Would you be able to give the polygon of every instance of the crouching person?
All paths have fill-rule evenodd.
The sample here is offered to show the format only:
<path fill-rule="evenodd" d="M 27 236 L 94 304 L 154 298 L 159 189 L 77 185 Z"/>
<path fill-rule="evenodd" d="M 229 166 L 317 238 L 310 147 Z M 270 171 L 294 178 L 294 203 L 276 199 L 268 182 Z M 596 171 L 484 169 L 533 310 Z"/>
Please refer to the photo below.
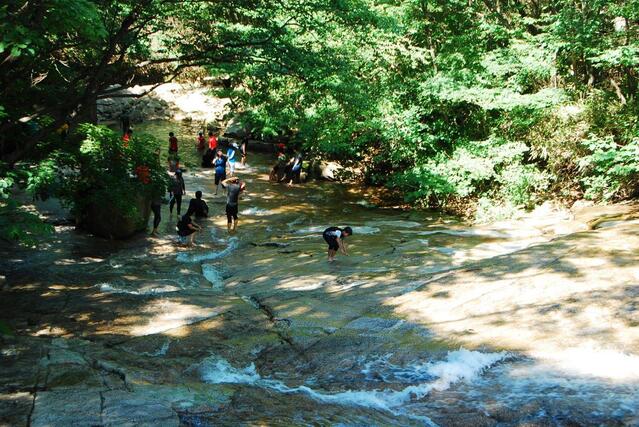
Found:
<path fill-rule="evenodd" d="M 191 218 L 189 213 L 187 212 L 180 220 L 177 225 L 178 234 L 183 242 L 189 236 L 188 245 L 193 246 L 196 233 L 202 229 L 198 224 L 194 223 Z"/>

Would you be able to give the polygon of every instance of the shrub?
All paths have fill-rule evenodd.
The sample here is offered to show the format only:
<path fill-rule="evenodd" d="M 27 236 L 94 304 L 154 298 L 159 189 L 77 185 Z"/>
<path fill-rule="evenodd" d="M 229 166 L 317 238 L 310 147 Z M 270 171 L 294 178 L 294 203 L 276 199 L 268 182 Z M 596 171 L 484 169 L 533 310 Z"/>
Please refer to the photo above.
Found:
<path fill-rule="evenodd" d="M 593 200 L 608 201 L 627 197 L 636 191 L 636 187 L 639 182 L 639 137 L 635 137 L 626 145 L 618 145 L 612 136 L 599 137 L 592 135 L 582 143 L 592 152 L 581 159 L 579 164 L 582 175 L 581 182 L 585 191 L 585 198 Z"/>
<path fill-rule="evenodd" d="M 28 180 L 28 189 L 41 196 L 56 195 L 79 217 L 89 206 L 108 206 L 126 217 L 140 216 L 138 200 L 142 197 L 149 198 L 165 194 L 168 183 L 168 176 L 160 163 L 159 152 L 160 142 L 149 135 L 135 135 L 128 144 L 123 143 L 117 133 L 103 126 L 85 124 L 80 126 L 80 132 L 84 135 L 84 139 L 78 148 L 54 152 Z"/>
<path fill-rule="evenodd" d="M 389 182 L 390 187 L 400 188 L 406 192 L 408 201 L 424 199 L 432 205 L 444 204 L 449 196 L 462 197 L 480 196 L 488 192 L 493 192 L 495 198 L 507 200 L 510 204 L 528 206 L 534 201 L 534 194 L 546 188 L 550 180 L 550 176 L 538 170 L 535 166 L 522 164 L 523 158 L 528 149 L 524 144 L 492 137 L 485 141 L 474 141 L 458 146 L 450 156 L 442 153 L 392 177 Z"/>

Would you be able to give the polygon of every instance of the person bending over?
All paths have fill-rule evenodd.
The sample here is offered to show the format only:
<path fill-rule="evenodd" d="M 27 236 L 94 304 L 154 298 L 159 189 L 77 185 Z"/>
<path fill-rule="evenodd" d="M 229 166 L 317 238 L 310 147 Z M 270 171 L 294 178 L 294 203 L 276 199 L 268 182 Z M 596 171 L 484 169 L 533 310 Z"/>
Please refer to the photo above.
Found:
<path fill-rule="evenodd" d="M 195 215 L 196 218 L 200 218 L 207 217 L 209 212 L 209 209 L 206 203 L 202 198 L 202 192 L 198 190 L 195 194 L 195 198 L 190 200 L 188 209 L 186 214 L 190 216 Z"/>
<path fill-rule="evenodd" d="M 291 160 L 287 166 L 286 171 L 286 175 L 283 179 L 288 182 L 287 186 L 291 186 L 294 183 L 301 183 L 301 175 L 303 158 L 302 154 L 298 152 Z"/>
<path fill-rule="evenodd" d="M 324 230 L 323 235 L 324 240 L 328 243 L 328 261 L 332 263 L 335 259 L 335 256 L 338 250 L 344 254 L 344 255 L 348 255 L 346 245 L 344 241 L 345 238 L 352 235 L 352 228 L 347 226 L 343 229 L 336 227 L 330 227 Z"/>
<path fill-rule="evenodd" d="M 221 182 L 223 188 L 227 189 L 227 202 L 226 206 L 227 224 L 228 232 L 231 233 L 236 231 L 238 219 L 238 201 L 240 193 L 245 190 L 245 184 L 240 181 L 238 177 L 231 177 Z"/>

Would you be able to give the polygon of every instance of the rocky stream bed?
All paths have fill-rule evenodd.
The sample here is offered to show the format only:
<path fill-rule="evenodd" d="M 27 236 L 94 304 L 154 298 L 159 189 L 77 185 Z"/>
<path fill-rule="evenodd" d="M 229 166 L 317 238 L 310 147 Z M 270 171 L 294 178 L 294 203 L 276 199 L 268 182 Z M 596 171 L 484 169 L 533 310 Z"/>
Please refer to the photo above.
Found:
<path fill-rule="evenodd" d="M 36 249 L 1 248 L 0 264 L 8 286 L 0 295 L 0 318 L 12 331 L 0 337 L 0 424 L 13 426 L 126 425 L 430 425 L 457 426 L 639 425 L 639 287 L 637 206 L 589 207 L 570 213 L 546 209 L 518 221 L 474 227 L 435 212 L 410 212 L 372 206 L 366 189 L 319 182 L 291 187 L 268 184 L 268 160 L 256 155 L 250 167 L 238 171 L 249 187 L 240 205 L 239 233 L 226 235 L 223 196 L 212 197 L 213 176 L 195 167 L 186 173 L 188 193 L 202 188 L 215 215 L 206 221 L 196 249 L 182 249 L 174 240 L 174 221 L 165 205 L 159 238 L 142 235 L 124 242 L 96 239 L 63 224 Z M 332 224 L 353 226 L 349 256 L 327 264 L 321 230 Z"/>

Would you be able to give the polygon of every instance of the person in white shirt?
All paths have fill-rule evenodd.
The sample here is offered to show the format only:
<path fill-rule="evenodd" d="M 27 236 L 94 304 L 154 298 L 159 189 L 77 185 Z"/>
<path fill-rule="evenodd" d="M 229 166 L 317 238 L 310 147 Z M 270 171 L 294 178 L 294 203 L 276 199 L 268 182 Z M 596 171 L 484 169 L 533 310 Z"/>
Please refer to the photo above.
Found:
<path fill-rule="evenodd" d="M 349 236 L 353 234 L 352 228 L 347 226 L 343 229 L 336 227 L 330 227 L 323 231 L 323 236 L 324 240 L 328 243 L 328 261 L 332 263 L 335 259 L 335 256 L 338 250 L 344 254 L 344 255 L 348 255 L 345 244 L 344 239 Z"/>

